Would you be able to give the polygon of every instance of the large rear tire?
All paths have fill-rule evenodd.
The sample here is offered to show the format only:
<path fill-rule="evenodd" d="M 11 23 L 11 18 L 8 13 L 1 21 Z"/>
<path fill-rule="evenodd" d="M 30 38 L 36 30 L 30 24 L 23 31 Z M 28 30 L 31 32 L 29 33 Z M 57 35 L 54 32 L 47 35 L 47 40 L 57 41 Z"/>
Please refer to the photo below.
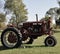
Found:
<path fill-rule="evenodd" d="M 20 44 L 22 43 L 21 38 L 18 32 L 15 28 L 8 28 L 4 30 L 1 35 L 1 41 L 4 47 L 9 48 L 16 48 L 22 45 Z M 11 32 L 15 35 L 15 41 L 13 35 L 10 41 L 8 39 L 9 35 Z M 10 33 L 9 34 L 9 32 L 10 32 Z"/>

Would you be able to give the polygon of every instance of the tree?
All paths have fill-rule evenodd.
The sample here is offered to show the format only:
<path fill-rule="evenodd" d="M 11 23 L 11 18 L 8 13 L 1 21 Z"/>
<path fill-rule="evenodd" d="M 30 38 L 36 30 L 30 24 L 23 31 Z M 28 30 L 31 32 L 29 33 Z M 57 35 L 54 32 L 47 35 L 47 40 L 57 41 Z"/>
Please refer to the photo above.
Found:
<path fill-rule="evenodd" d="M 9 24 L 16 24 L 16 19 L 14 15 L 13 15 L 9 21 Z"/>
<path fill-rule="evenodd" d="M 5 22 L 6 20 L 5 15 L 2 13 L 0 13 L 0 22 Z"/>
<path fill-rule="evenodd" d="M 4 26 L 1 25 L 4 24 L 5 25 L 4 21 L 5 22 L 6 21 L 5 14 L 1 13 L 0 14 L 0 29 L 4 27 Z"/>
<path fill-rule="evenodd" d="M 45 17 L 50 16 L 51 16 L 53 20 L 54 17 L 55 22 L 59 17 L 58 13 L 57 15 L 57 10 L 60 8 L 56 7 L 53 7 L 55 8 L 51 8 L 46 12 Z"/>
<path fill-rule="evenodd" d="M 50 8 L 46 13 L 46 15 L 50 15 L 53 16 L 57 14 L 58 15 L 56 11 L 57 11 L 58 7 L 53 7 L 55 8 Z"/>
<path fill-rule="evenodd" d="M 6 10 L 8 10 L 14 14 L 11 15 L 15 15 L 16 21 L 16 23 L 19 23 L 27 20 L 27 9 L 26 9 L 24 4 L 22 0 L 6 0 L 5 7 Z"/>
<path fill-rule="evenodd" d="M 55 18 L 56 27 L 59 26 L 60 26 L 60 8 L 58 7 L 53 7 L 55 8 L 51 8 L 47 11 L 45 16 L 47 16 L 44 18 L 48 18 L 46 17 L 50 15 L 53 19 L 54 17 L 53 21 Z"/>

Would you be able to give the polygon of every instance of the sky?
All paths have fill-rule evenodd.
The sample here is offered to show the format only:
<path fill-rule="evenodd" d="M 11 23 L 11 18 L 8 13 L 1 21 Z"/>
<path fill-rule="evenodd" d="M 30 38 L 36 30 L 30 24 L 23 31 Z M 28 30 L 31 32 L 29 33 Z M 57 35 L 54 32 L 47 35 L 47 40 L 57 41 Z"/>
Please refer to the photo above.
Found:
<path fill-rule="evenodd" d="M 28 21 L 35 21 L 36 19 L 36 18 L 35 14 L 39 14 L 38 15 L 39 20 L 45 16 L 46 11 L 47 11 L 51 8 L 58 7 L 58 5 L 57 0 L 23 0 L 24 4 L 26 5 L 26 9 L 28 9 Z M 0 0 L 0 12 L 3 12 L 4 2 L 5 4 L 4 0 Z"/>
<path fill-rule="evenodd" d="M 51 8 L 55 7 L 59 7 L 58 6 L 57 0 L 23 0 L 25 4 L 27 9 L 28 9 L 28 21 L 32 21 L 36 20 L 35 15 L 36 14 L 38 14 L 39 21 L 43 16 L 44 18 L 46 12 L 47 11 Z"/>
<path fill-rule="evenodd" d="M 4 0 L 0 0 L 0 13 L 3 12 L 4 2 L 5 4 Z"/>

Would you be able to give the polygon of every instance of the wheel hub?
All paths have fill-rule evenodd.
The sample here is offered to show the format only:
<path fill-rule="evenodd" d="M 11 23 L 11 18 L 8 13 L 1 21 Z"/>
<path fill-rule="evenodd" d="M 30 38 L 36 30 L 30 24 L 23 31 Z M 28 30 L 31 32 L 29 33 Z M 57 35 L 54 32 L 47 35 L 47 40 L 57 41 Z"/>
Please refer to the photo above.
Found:
<path fill-rule="evenodd" d="M 17 39 L 15 35 L 12 33 L 11 32 L 8 36 L 8 41 L 11 43 L 15 43 Z"/>
<path fill-rule="evenodd" d="M 52 44 L 52 40 L 49 40 L 48 43 L 51 44 Z"/>

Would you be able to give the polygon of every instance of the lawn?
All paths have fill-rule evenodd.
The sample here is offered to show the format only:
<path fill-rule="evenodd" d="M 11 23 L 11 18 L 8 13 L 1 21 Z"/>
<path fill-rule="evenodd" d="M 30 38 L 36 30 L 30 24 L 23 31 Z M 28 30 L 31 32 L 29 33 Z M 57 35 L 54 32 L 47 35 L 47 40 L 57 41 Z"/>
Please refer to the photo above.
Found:
<path fill-rule="evenodd" d="M 47 36 L 42 36 L 37 39 L 32 43 L 34 44 L 26 45 L 28 44 L 24 45 L 24 43 L 21 47 L 12 49 L 5 49 L 2 45 L 1 43 L 0 46 L 0 54 L 60 54 L 60 33 L 55 33 L 54 36 L 56 37 L 57 41 L 57 45 L 53 47 L 45 47 L 44 45 L 44 41 L 46 37 Z"/>

